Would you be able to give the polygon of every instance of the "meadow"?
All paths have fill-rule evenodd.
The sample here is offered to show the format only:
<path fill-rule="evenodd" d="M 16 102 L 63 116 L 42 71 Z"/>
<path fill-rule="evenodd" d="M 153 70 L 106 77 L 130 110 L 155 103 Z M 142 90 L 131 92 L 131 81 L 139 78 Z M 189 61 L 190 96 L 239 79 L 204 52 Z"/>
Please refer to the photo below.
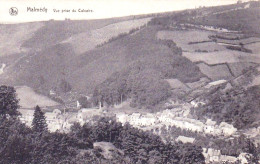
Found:
<path fill-rule="evenodd" d="M 212 80 L 216 80 L 227 79 L 231 78 L 232 76 L 226 64 L 222 64 L 218 65 L 210 66 L 204 63 L 200 63 L 196 65 L 200 68 L 200 71 Z"/>
<path fill-rule="evenodd" d="M 35 32 L 44 25 L 43 24 L 42 22 L 38 22 L 36 23 L 28 23 L 12 25 L 7 25 L 9 24 L 4 25 L 0 25 L 0 57 L 7 56 L 14 54 L 20 53 L 23 51 L 22 50 L 21 46 L 24 41 L 32 37 L 34 33 Z"/>
<path fill-rule="evenodd" d="M 252 50 L 252 52 L 259 55 L 260 53 L 260 42 L 256 43 L 254 43 L 246 45 L 245 44 L 245 48 Z"/>
<path fill-rule="evenodd" d="M 208 53 L 201 53 L 197 52 L 193 53 L 188 52 L 184 52 L 183 55 L 193 62 L 197 62 L 202 61 L 208 64 L 215 64 L 226 63 L 245 62 L 260 63 L 260 56 L 256 54 L 250 54 L 238 51 L 226 50 L 224 51 L 220 51 Z"/>
<path fill-rule="evenodd" d="M 16 90 L 18 99 L 20 99 L 19 103 L 22 109 L 23 108 L 33 108 L 37 105 L 39 105 L 41 107 L 51 106 L 55 106 L 59 104 L 58 103 L 45 96 L 39 94 L 35 92 L 32 88 L 25 86 L 20 86 L 15 88 Z"/>
<path fill-rule="evenodd" d="M 132 30 L 140 27 L 146 24 L 152 18 L 145 18 L 141 19 L 136 19 L 124 21 L 116 23 L 110 24 L 101 28 L 90 30 L 86 32 L 75 34 L 77 35 L 72 35 L 71 37 L 61 43 L 70 43 L 73 47 L 76 54 L 80 54 L 95 48 L 97 46 L 108 41 L 112 38 L 117 36 L 121 34 L 128 33 Z"/>

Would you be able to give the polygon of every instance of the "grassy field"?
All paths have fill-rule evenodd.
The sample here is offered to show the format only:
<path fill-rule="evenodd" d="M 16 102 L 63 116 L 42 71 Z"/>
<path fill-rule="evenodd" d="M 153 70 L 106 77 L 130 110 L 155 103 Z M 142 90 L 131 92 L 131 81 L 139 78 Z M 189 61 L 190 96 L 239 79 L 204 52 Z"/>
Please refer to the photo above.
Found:
<path fill-rule="evenodd" d="M 172 89 L 178 89 L 187 90 L 190 88 L 187 86 L 179 80 L 177 79 L 165 79 L 170 85 Z"/>
<path fill-rule="evenodd" d="M 201 63 L 196 65 L 200 68 L 201 72 L 211 79 L 215 81 L 216 80 L 228 79 L 232 77 L 232 76 L 227 66 L 227 65 L 224 64 L 220 65 L 213 66 L 209 66 L 203 63 Z"/>
<path fill-rule="evenodd" d="M 4 56 L 8 56 L 13 54 L 17 54 L 22 52 L 21 46 L 24 41 L 32 37 L 35 31 L 36 31 L 43 26 L 43 23 L 39 22 L 35 23 L 26 23 L 22 24 L 8 25 L 9 24 L 1 25 L 0 23 L 0 57 Z"/>
<path fill-rule="evenodd" d="M 251 50 L 252 50 L 253 53 L 260 55 L 260 42 L 257 43 L 249 44 L 244 47 Z"/>
<path fill-rule="evenodd" d="M 256 66 L 256 64 L 245 62 L 238 62 L 236 63 L 230 63 L 228 64 L 230 69 L 231 69 L 232 73 L 236 76 L 238 76 L 242 74 L 244 69 L 251 67 L 249 66 L 254 66 L 252 67 Z"/>
<path fill-rule="evenodd" d="M 260 29 L 259 27 L 260 21 L 259 17 L 260 13 L 259 7 L 253 5 L 251 5 L 250 8 L 241 10 L 234 10 L 230 12 L 225 12 L 217 14 L 209 14 L 203 17 L 199 17 L 195 19 L 191 19 L 189 23 L 200 24 L 210 26 L 221 27 L 226 29 L 238 31 L 242 31 L 248 33 L 255 33 L 260 34 Z M 258 5 L 259 6 L 259 2 L 256 2 Z"/>
<path fill-rule="evenodd" d="M 224 51 L 226 48 L 224 46 L 216 44 L 215 42 L 207 42 L 205 43 L 191 44 L 187 45 L 183 45 L 183 50 L 186 50 L 190 52 L 202 51 L 207 52 L 222 51 Z"/>
<path fill-rule="evenodd" d="M 146 24 L 152 18 L 145 18 L 141 19 L 137 19 L 119 22 L 117 23 L 110 24 L 101 28 L 96 29 L 74 35 L 73 35 L 62 43 L 68 43 L 72 44 L 73 47 L 76 54 L 80 54 L 95 48 L 96 46 L 108 41 L 110 39 L 119 35 L 119 34 L 126 33 L 133 29 L 138 28 Z"/>
<path fill-rule="evenodd" d="M 220 51 L 225 50 L 225 47 L 217 44 L 209 39 L 209 36 L 215 34 L 214 32 L 198 30 L 180 31 L 169 31 L 163 30 L 165 31 L 159 31 L 157 34 L 157 38 L 159 39 L 166 40 L 170 40 L 174 41 L 177 45 L 183 49 L 183 51 L 193 52 L 198 51 L 206 51 L 210 52 L 215 51 Z M 192 44 L 190 44 L 195 42 L 199 42 L 198 43 Z"/>
<path fill-rule="evenodd" d="M 207 53 L 194 53 L 184 52 L 183 55 L 189 59 L 194 62 L 197 62 L 202 61 L 207 63 L 208 64 L 212 64 L 227 63 L 246 62 L 260 63 L 260 56 L 255 54 L 250 54 L 242 52 L 229 50 L 224 50 L 226 51 L 222 51 Z"/>
<path fill-rule="evenodd" d="M 256 37 L 252 37 L 248 38 L 235 40 L 231 40 L 221 39 L 217 39 L 217 42 L 225 43 L 230 44 L 234 44 L 239 45 L 240 43 L 244 44 L 248 44 L 258 42 L 260 42 L 260 38 Z"/>
<path fill-rule="evenodd" d="M 204 77 L 199 80 L 199 81 L 191 83 L 186 83 L 186 85 L 193 89 L 198 88 L 199 88 L 205 85 L 209 82 L 211 81 L 206 77 Z"/>
<path fill-rule="evenodd" d="M 251 86 L 255 86 L 260 85 L 260 75 L 259 75 L 255 77 L 250 85 Z"/>
<path fill-rule="evenodd" d="M 40 48 L 42 49 L 59 43 L 67 39 L 73 35 L 101 28 L 109 25 L 115 23 L 127 20 L 132 18 L 127 18 L 122 17 L 122 18 L 101 19 L 93 20 L 78 20 L 56 21 L 50 21 L 42 22 L 45 24 L 35 32 L 34 35 L 23 43 L 22 46 L 28 48 Z"/>
<path fill-rule="evenodd" d="M 208 36 L 214 34 L 214 33 L 208 31 L 194 30 L 185 31 L 181 31 L 175 30 L 177 31 L 172 31 L 162 30 L 164 31 L 160 31 L 157 33 L 157 37 L 158 39 L 167 40 L 172 40 L 178 44 L 178 43 L 187 44 L 190 42 L 198 42 L 205 41 L 209 40 Z"/>
<path fill-rule="evenodd" d="M 39 105 L 41 107 L 50 106 L 54 106 L 59 104 L 57 103 L 45 96 L 43 96 L 34 92 L 32 88 L 24 86 L 20 86 L 22 87 L 17 87 L 15 88 L 17 93 L 18 99 L 20 99 L 19 105 L 20 103 L 21 108 L 33 108 L 37 105 Z"/>

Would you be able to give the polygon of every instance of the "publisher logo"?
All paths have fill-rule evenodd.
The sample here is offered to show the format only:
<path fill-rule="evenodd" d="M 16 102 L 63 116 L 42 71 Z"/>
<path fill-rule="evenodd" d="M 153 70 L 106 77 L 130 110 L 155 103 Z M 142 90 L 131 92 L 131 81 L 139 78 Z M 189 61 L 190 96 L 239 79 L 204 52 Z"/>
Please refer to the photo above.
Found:
<path fill-rule="evenodd" d="M 11 7 L 9 10 L 9 12 L 11 16 L 15 16 L 18 15 L 18 9 L 15 7 Z"/>

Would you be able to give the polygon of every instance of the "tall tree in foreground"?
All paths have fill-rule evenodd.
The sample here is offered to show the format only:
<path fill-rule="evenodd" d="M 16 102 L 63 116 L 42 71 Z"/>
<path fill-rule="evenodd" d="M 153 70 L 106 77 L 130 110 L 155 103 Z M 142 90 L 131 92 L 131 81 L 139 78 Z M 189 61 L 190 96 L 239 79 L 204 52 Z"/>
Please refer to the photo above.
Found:
<path fill-rule="evenodd" d="M 3 85 L 1 86 L 0 87 L 0 116 L 4 117 L 5 118 L 7 114 L 10 116 L 15 116 L 19 114 L 20 113 L 16 110 L 19 108 L 19 101 L 16 96 L 16 92 L 14 88 L 15 87 L 12 87 Z"/>
<path fill-rule="evenodd" d="M 33 131 L 37 132 L 41 132 L 46 131 L 48 130 L 45 116 L 40 107 L 37 105 L 35 108 L 33 121 L 32 124 Z"/>

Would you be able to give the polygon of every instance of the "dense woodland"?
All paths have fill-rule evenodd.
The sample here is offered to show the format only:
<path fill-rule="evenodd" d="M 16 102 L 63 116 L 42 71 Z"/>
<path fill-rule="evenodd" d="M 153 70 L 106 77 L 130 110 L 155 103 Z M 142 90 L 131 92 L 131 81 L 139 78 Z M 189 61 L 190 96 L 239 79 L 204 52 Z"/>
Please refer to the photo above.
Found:
<path fill-rule="evenodd" d="M 251 127 L 255 127 L 259 126 L 260 110 L 260 97 L 259 86 L 254 86 L 246 89 L 242 87 L 234 87 L 228 90 L 224 91 L 220 90 L 206 97 L 207 105 L 194 109 L 194 113 L 198 116 L 198 118 L 208 117 L 212 118 L 218 122 L 223 122 L 221 121 L 227 122 L 233 124 L 235 128 L 241 129 Z"/>
<path fill-rule="evenodd" d="M 92 124 L 85 124 L 82 126 L 76 122 L 71 128 L 70 133 L 64 133 L 56 132 L 52 133 L 48 131 L 44 114 L 38 106 L 35 109 L 32 127 L 31 129 L 19 121 L 19 113 L 15 112 L 18 106 L 18 101 L 16 97 L 15 90 L 11 87 L 1 86 L 0 104 L 4 104 L 0 109 L 1 113 L 0 122 L 0 163 L 6 164 L 7 163 L 13 164 L 22 163 L 46 163 L 55 164 L 59 163 L 70 164 L 84 164 L 123 163 L 129 164 L 134 163 L 146 164 L 144 163 L 157 164 L 161 163 L 192 164 L 203 164 L 205 159 L 202 153 L 202 148 L 191 144 L 171 143 L 164 143 L 159 136 L 154 135 L 150 133 L 139 130 L 127 124 L 123 126 L 112 118 L 101 118 Z M 119 150 L 114 152 L 113 153 L 113 159 L 105 159 L 100 149 L 93 149 L 93 143 L 102 141 L 110 142 Z"/>
<path fill-rule="evenodd" d="M 106 105 L 111 105 L 118 104 L 127 99 L 131 98 L 131 105 L 134 107 L 142 107 L 153 108 L 158 104 L 166 100 L 171 96 L 171 88 L 167 81 L 163 80 L 169 78 L 177 78 L 184 82 L 191 82 L 198 81 L 203 75 L 199 69 L 196 65 L 186 58 L 182 56 L 182 49 L 176 46 L 174 42 L 170 40 L 160 40 L 155 43 L 162 46 L 166 46 L 172 52 L 169 55 L 165 54 L 160 54 L 160 56 L 155 56 L 143 55 L 140 59 L 135 61 L 130 65 L 119 72 L 116 72 L 113 74 L 101 84 L 95 87 L 93 96 L 97 104 L 99 102 L 106 103 Z"/>
<path fill-rule="evenodd" d="M 167 140 L 174 140 L 179 136 L 184 136 L 194 138 L 195 140 L 194 144 L 198 146 L 201 146 L 205 148 L 211 148 L 216 150 L 220 150 L 222 155 L 226 155 L 238 157 L 241 153 L 249 153 L 254 155 L 252 160 L 258 161 L 256 160 L 260 158 L 260 146 L 258 145 L 253 144 L 253 142 L 245 136 L 244 135 L 240 135 L 239 137 L 231 139 L 225 138 L 219 138 L 219 137 L 208 134 L 199 133 L 188 130 L 183 129 L 172 126 L 169 126 L 167 129 L 166 126 L 162 126 L 160 130 L 161 132 L 161 136 Z"/>

